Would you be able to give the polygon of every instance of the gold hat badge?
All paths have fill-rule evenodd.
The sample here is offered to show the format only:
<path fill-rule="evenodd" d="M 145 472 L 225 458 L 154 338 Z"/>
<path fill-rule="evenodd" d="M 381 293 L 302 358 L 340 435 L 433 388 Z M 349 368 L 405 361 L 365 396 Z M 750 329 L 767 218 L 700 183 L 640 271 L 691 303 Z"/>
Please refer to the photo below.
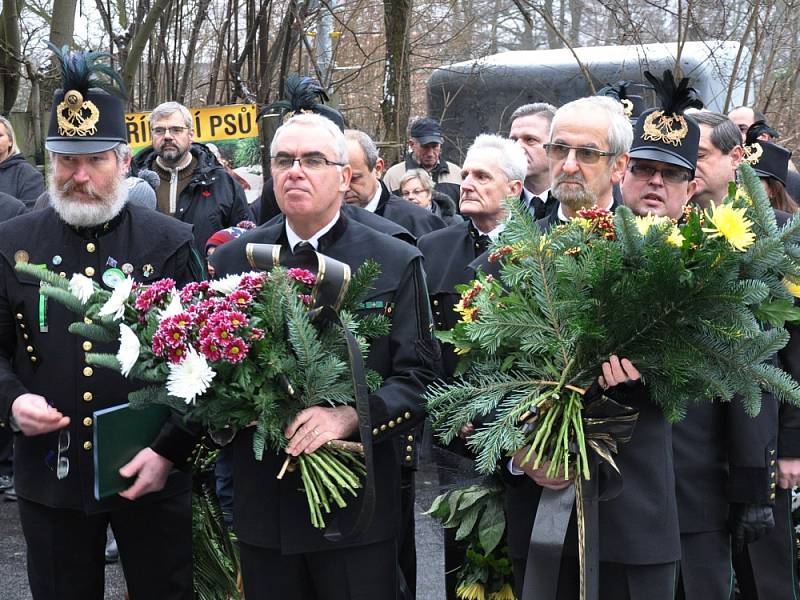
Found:
<path fill-rule="evenodd" d="M 632 101 L 626 98 L 621 98 L 620 103 L 622 104 L 624 113 L 626 117 L 630 119 L 633 115 L 634 105 Z"/>
<path fill-rule="evenodd" d="M 95 134 L 100 115 L 99 109 L 92 101 L 83 99 L 83 95 L 78 90 L 71 90 L 65 93 L 64 98 L 56 108 L 59 134 L 63 136 L 78 136 L 82 137 Z"/>
<path fill-rule="evenodd" d="M 674 114 L 666 115 L 663 110 L 658 110 L 651 113 L 645 120 L 643 127 L 644 132 L 642 139 L 646 141 L 655 141 L 673 145 L 677 147 L 681 145 L 683 140 L 689 132 L 689 128 L 685 118 L 682 114 Z"/>
<path fill-rule="evenodd" d="M 754 166 L 758 164 L 763 154 L 763 147 L 758 143 L 752 143 L 743 146 L 744 155 L 743 156 L 743 160 L 749 164 L 750 166 Z"/>

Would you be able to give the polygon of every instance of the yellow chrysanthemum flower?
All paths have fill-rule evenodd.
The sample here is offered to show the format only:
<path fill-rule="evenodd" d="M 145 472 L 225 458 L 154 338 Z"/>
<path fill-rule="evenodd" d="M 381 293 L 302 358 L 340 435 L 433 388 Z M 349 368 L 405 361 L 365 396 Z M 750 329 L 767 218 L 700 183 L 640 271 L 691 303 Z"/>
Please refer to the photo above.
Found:
<path fill-rule="evenodd" d="M 791 280 L 788 278 L 783 278 L 783 284 L 792 295 L 800 299 L 800 284 Z"/>
<path fill-rule="evenodd" d="M 684 243 L 685 239 L 680 230 L 677 226 L 673 226 L 673 227 L 666 241 L 670 244 L 677 247 L 681 247 Z"/>
<path fill-rule="evenodd" d="M 752 205 L 752 199 L 745 189 L 742 187 L 737 187 L 735 196 L 735 200 L 739 200 L 744 202 L 748 205 Z"/>
<path fill-rule="evenodd" d="M 651 227 L 655 225 L 659 225 L 669 220 L 667 217 L 649 214 L 645 216 L 637 216 L 635 220 L 637 228 L 641 236 L 645 236 Z"/>
<path fill-rule="evenodd" d="M 462 584 L 457 587 L 456 592 L 457 597 L 461 600 L 486 600 L 484 588 L 482 584 L 478 582 L 475 582 L 467 586 Z"/>
<path fill-rule="evenodd" d="M 706 211 L 706 219 L 714 226 L 710 228 L 703 228 L 704 232 L 710 233 L 712 237 L 724 237 L 733 248 L 739 251 L 744 251 L 755 242 L 755 235 L 751 230 L 752 222 L 745 217 L 746 208 L 736 208 L 729 204 L 723 204 L 719 206 L 712 207 L 711 212 Z"/>
<path fill-rule="evenodd" d="M 507 583 L 502 586 L 500 590 L 491 594 L 490 596 L 490 600 L 516 600 L 513 590 L 510 585 Z"/>

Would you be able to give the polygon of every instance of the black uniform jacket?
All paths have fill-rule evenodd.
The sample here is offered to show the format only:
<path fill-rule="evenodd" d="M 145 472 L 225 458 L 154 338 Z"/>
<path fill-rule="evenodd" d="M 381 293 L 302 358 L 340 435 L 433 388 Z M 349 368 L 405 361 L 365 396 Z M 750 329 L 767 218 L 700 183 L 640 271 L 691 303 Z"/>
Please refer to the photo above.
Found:
<path fill-rule="evenodd" d="M 468 265 L 488 247 L 488 237 L 480 234 L 471 221 L 467 220 L 455 225 L 429 233 L 418 240 L 418 247 L 425 257 L 425 269 L 433 313 L 434 323 L 437 330 L 447 331 L 453 328 L 460 318 L 453 308 L 460 301 L 460 294 L 454 289 L 457 285 L 469 283 L 475 276 L 475 271 Z M 442 359 L 444 371 L 447 377 L 451 377 L 458 363 L 458 357 L 450 344 L 444 344 L 442 350 Z"/>
<path fill-rule="evenodd" d="M 444 228 L 446 224 L 442 219 L 426 209 L 418 206 L 398 196 L 391 194 L 383 183 L 379 181 L 382 192 L 375 214 L 390 220 L 402 226 L 418 238 L 432 231 Z"/>
<path fill-rule="evenodd" d="M 392 329 L 388 337 L 373 340 L 366 364 L 384 377 L 383 386 L 370 397 L 375 466 L 376 508 L 372 524 L 359 538 L 336 544 L 324 540 L 322 533 L 311 526 L 306 498 L 300 490 L 299 470 L 275 479 L 285 457 L 266 451 L 261 463 L 254 459 L 252 448 L 252 428 L 241 432 L 234 439 L 234 510 L 235 528 L 241 540 L 252 545 L 279 549 L 285 553 L 298 553 L 366 544 L 394 537 L 399 527 L 401 461 L 410 458 L 401 458 L 398 438 L 408 437 L 426 415 L 421 395 L 426 387 L 438 374 L 439 350 L 433 338 L 430 312 L 420 253 L 416 248 L 366 227 L 341 214 L 334 227 L 320 239 L 318 251 L 351 266 L 355 271 L 368 257 L 381 264 L 381 272 L 366 302 L 365 312 L 381 311 L 392 319 Z M 248 243 L 286 244 L 285 223 L 283 219 L 254 229 L 218 249 L 211 259 L 218 276 L 252 270 L 246 259 L 245 248 Z M 359 499 L 348 498 L 348 507 L 334 512 L 341 531 L 347 531 L 355 519 L 360 503 Z"/>
<path fill-rule="evenodd" d="M 30 263 L 44 266 L 69 278 L 75 273 L 87 275 L 102 285 L 102 275 L 115 262 L 119 270 L 130 264 L 134 280 L 144 283 L 171 276 L 180 286 L 199 277 L 200 267 L 192 255 L 190 226 L 142 207 L 126 206 L 118 216 L 104 226 L 79 231 L 65 224 L 51 208 L 29 213 L 0 225 L 0 419 L 7 421 L 12 402 L 23 393 L 39 394 L 70 419 L 69 474 L 59 481 L 54 470 L 59 432 L 28 437 L 18 433 L 15 439 L 15 483 L 18 494 L 23 498 L 52 507 L 83 510 L 92 513 L 129 505 L 129 500 L 114 497 L 98 502 L 93 499 L 92 412 L 127 402 L 127 395 L 135 386 L 116 372 L 85 364 L 85 351 L 117 353 L 118 343 L 95 343 L 70 333 L 66 329 L 78 317 L 56 302 L 39 296 L 39 281 L 15 271 L 15 254 L 26 252 Z M 151 448 L 182 467 L 194 448 L 195 437 L 175 418 L 167 422 Z M 161 492 L 147 496 L 137 502 L 186 490 L 190 483 L 188 475 L 174 472 Z"/>
<path fill-rule="evenodd" d="M 676 500 L 671 427 L 658 407 L 650 403 L 644 386 L 635 386 L 629 389 L 619 389 L 615 397 L 619 402 L 638 409 L 639 415 L 630 442 L 620 445 L 616 463 L 623 477 L 623 488 L 618 496 L 599 504 L 599 560 L 629 564 L 657 564 L 677 561 L 680 556 L 680 541 Z M 507 475 L 506 506 L 508 522 L 507 535 L 512 558 L 524 560 L 527 556 L 530 536 L 542 488 L 527 476 Z M 499 270 L 497 263 L 489 263 L 487 252 L 471 264 L 473 268 L 497 275 Z M 573 519 L 567 534 L 565 552 L 574 556 L 576 535 Z M 558 223 L 557 210 L 537 222 L 544 230 Z M 502 465 L 507 474 L 507 465 Z"/>

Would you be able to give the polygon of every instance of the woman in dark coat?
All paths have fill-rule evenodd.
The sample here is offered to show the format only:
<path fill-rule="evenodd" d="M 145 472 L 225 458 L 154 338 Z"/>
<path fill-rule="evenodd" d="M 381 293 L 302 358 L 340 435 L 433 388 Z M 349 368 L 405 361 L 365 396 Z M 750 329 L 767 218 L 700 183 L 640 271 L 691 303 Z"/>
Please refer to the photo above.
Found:
<path fill-rule="evenodd" d="M 411 169 L 406 172 L 399 181 L 400 191 L 404 199 L 430 211 L 441 218 L 448 226 L 459 223 L 464 219 L 457 213 L 455 204 L 449 196 L 435 190 L 433 181 L 429 174 L 423 169 Z"/>
<path fill-rule="evenodd" d="M 44 182 L 42 174 L 26 160 L 19 150 L 11 123 L 4 117 L 0 117 L 0 191 L 21 200 L 27 206 L 32 206 L 37 198 L 44 192 Z"/>

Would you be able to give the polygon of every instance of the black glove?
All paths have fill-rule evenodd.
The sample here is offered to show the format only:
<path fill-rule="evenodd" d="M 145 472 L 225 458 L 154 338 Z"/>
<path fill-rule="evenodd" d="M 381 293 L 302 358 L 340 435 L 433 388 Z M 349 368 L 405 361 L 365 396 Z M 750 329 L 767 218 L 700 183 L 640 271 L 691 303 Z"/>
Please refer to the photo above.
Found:
<path fill-rule="evenodd" d="M 732 539 L 733 553 L 737 554 L 741 553 L 745 545 L 755 541 L 767 533 L 767 531 L 775 526 L 772 506 L 768 504 L 737 504 L 730 504 L 728 524 Z"/>

